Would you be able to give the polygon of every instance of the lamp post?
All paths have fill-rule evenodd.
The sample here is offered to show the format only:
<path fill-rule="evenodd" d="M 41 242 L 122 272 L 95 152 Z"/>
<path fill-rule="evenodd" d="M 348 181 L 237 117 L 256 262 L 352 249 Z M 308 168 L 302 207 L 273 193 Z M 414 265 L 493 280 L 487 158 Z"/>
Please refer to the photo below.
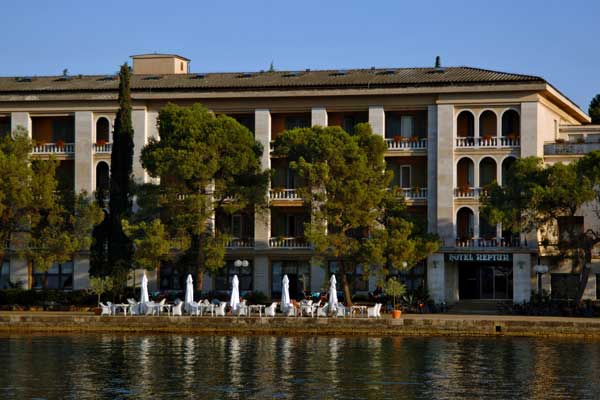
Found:
<path fill-rule="evenodd" d="M 239 268 L 240 267 L 244 267 L 244 268 L 249 266 L 249 261 L 244 259 L 245 260 L 243 260 L 238 259 L 234 261 L 234 266 Z"/>
<path fill-rule="evenodd" d="M 542 294 L 542 275 L 548 272 L 549 269 L 547 265 L 539 264 L 534 267 L 535 272 L 537 273 L 538 293 L 538 298 L 541 302 Z"/>

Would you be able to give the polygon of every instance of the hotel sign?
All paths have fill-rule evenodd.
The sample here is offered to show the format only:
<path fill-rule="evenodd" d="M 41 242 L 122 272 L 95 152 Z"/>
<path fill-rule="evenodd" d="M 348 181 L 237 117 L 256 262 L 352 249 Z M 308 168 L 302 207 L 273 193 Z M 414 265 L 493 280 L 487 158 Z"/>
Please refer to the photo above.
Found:
<path fill-rule="evenodd" d="M 446 261 L 451 262 L 512 262 L 512 253 L 446 253 Z"/>

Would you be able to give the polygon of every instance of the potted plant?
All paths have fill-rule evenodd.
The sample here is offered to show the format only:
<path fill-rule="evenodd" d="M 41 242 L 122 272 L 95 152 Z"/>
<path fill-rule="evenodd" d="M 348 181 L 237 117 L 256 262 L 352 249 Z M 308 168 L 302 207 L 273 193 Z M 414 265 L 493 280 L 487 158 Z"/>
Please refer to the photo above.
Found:
<path fill-rule="evenodd" d="M 61 149 L 64 147 L 65 143 L 64 141 L 59 139 L 59 140 L 56 141 L 56 146 Z"/>
<path fill-rule="evenodd" d="M 103 146 L 107 144 L 108 143 L 107 141 L 103 139 L 99 139 L 98 141 L 97 139 L 96 145 L 99 146 Z"/>
<path fill-rule="evenodd" d="M 419 137 L 417 136 L 412 136 L 410 139 L 410 141 L 414 143 L 419 141 Z"/>
<path fill-rule="evenodd" d="M 108 276 L 104 277 L 90 277 L 90 291 L 98 296 L 98 306 L 94 309 L 94 313 L 100 316 L 101 310 L 99 306 L 102 294 L 109 291 L 113 288 L 113 281 L 111 277 Z"/>
<path fill-rule="evenodd" d="M 402 296 L 406 293 L 406 289 L 405 285 L 398 281 L 396 278 L 392 277 L 393 278 L 388 279 L 385 285 L 385 293 L 392 297 L 393 305 L 392 317 L 395 319 L 399 319 L 401 316 L 401 310 L 397 308 L 397 304 L 396 299 Z"/>
<path fill-rule="evenodd" d="M 393 135 L 393 139 L 395 143 L 399 143 L 399 142 L 403 141 L 403 137 L 399 135 L 395 135 L 394 137 Z"/>

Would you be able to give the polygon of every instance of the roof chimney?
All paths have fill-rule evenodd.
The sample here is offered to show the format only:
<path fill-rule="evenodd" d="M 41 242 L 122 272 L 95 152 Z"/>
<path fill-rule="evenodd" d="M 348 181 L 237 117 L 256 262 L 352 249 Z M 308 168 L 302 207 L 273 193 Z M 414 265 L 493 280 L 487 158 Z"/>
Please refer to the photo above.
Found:
<path fill-rule="evenodd" d="M 189 73 L 189 66 L 190 60 L 184 57 L 174 54 L 148 54 L 132 55 L 133 63 L 133 74 L 146 75 L 180 74 L 185 74 Z"/>
<path fill-rule="evenodd" d="M 441 59 L 439 55 L 437 57 L 436 55 L 435 64 L 435 68 L 441 68 Z"/>

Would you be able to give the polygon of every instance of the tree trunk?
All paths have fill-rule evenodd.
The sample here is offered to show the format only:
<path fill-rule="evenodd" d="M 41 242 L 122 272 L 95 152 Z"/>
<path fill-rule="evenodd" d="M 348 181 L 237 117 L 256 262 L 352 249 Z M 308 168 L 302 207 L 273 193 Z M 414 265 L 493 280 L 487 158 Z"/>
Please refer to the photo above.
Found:
<path fill-rule="evenodd" d="M 343 286 L 344 294 L 347 306 L 350 307 L 353 305 L 352 300 L 352 296 L 349 282 L 347 278 L 346 270 L 345 265 L 343 261 L 339 261 L 341 262 L 339 264 L 341 268 L 338 270 L 341 274 L 342 286 Z"/>
<path fill-rule="evenodd" d="M 577 294 L 576 299 L 576 304 L 578 305 L 582 303 L 582 298 L 585 292 L 587 285 L 591 268 L 592 266 L 588 267 L 588 262 L 591 263 L 591 248 L 584 250 L 585 255 L 584 256 L 583 262 Z"/>
<path fill-rule="evenodd" d="M 203 276 L 204 272 L 203 270 L 199 268 L 197 272 L 196 281 L 196 290 L 200 291 L 201 293 L 203 286 Z"/>

